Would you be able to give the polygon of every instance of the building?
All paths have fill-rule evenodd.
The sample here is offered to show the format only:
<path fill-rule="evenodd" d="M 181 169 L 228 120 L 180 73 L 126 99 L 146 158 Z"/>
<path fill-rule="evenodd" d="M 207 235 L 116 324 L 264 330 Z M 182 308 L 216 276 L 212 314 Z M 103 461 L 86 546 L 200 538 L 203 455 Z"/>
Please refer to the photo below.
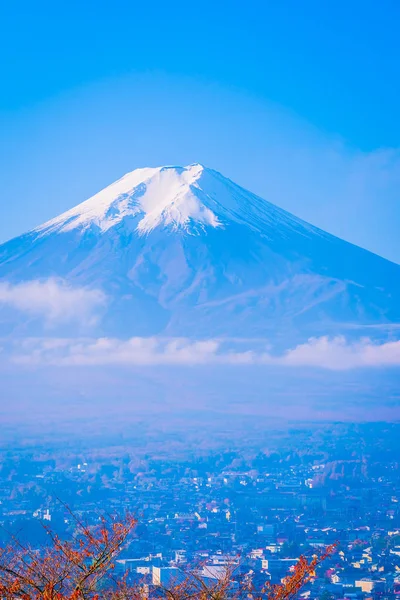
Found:
<path fill-rule="evenodd" d="M 182 582 L 184 576 L 182 572 L 179 568 L 175 567 L 159 567 L 153 566 L 152 571 L 152 581 L 153 585 L 158 586 L 169 588 Z"/>

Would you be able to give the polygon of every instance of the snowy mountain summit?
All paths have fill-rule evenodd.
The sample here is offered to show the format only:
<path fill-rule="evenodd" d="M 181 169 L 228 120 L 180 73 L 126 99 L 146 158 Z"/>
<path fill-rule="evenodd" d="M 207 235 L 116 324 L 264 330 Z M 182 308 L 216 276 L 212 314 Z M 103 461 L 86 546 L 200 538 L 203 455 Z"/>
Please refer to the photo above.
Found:
<path fill-rule="evenodd" d="M 86 229 L 96 225 L 102 233 L 128 219 L 137 234 L 147 234 L 159 227 L 170 227 L 176 230 L 181 229 L 189 234 L 210 228 L 222 227 L 230 221 L 246 223 L 262 233 L 265 226 L 282 220 L 289 226 L 298 226 L 300 221 L 274 206 L 241 188 L 215 171 L 198 164 L 193 164 L 186 167 L 165 167 L 136 169 L 79 205 L 39 227 L 35 231 L 44 233 L 69 231 L 77 228 Z"/>
<path fill-rule="evenodd" d="M 0 246 L 0 284 L 7 285 L 7 298 L 11 298 L 13 287 L 25 282 L 60 282 L 69 289 L 95 293 L 104 300 L 98 318 L 87 321 L 100 335 L 164 335 L 203 338 L 228 337 L 303 339 L 309 335 L 355 331 L 367 327 L 371 332 L 400 321 L 400 267 L 318 229 L 237 185 L 217 172 L 196 163 L 185 167 L 142 168 L 131 172 L 84 202 L 33 230 Z M 13 322 L 20 324 L 21 316 L 7 313 L 0 326 L 11 328 Z M 37 325 L 32 316 L 26 326 L 28 332 Z"/>
<path fill-rule="evenodd" d="M 201 165 L 195 164 L 185 168 L 167 167 L 138 169 L 128 174 L 76 207 L 38 228 L 37 231 L 67 231 L 77 227 L 86 228 L 96 224 L 103 233 L 127 218 L 136 219 L 136 229 L 139 234 L 145 234 L 160 226 L 181 227 L 189 231 L 190 224 L 215 227 L 219 226 L 218 219 L 211 209 L 207 207 L 207 199 L 199 185 L 205 170 Z"/>

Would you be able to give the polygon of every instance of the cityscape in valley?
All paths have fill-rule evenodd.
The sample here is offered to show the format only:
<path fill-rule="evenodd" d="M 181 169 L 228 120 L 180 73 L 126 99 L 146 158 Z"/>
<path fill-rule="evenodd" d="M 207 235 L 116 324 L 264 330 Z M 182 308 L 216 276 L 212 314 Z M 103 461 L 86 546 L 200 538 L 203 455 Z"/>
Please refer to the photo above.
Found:
<path fill-rule="evenodd" d="M 34 547 L 46 542 L 46 526 L 65 537 L 73 535 L 75 522 L 71 514 L 94 526 L 104 514 L 133 514 L 138 522 L 129 541 L 115 563 L 117 570 L 126 574 L 130 581 L 151 590 L 182 576 L 189 565 L 196 568 L 210 581 L 217 579 L 226 568 L 232 569 L 232 580 L 246 577 L 260 593 L 267 581 L 278 584 L 303 554 L 309 556 L 336 543 L 334 552 L 318 567 L 316 575 L 299 595 L 304 598 L 396 598 L 400 590 L 400 468 L 398 448 L 399 424 L 346 425 L 335 423 L 293 425 L 289 427 L 253 428 L 254 434 L 245 441 L 239 436 L 230 440 L 216 437 L 210 441 L 205 433 L 175 431 L 174 436 L 179 443 L 174 445 L 159 433 L 139 430 L 134 439 L 105 447 L 79 442 L 52 448 L 40 446 L 2 452 L 0 478 L 0 515 L 3 541 L 11 533 Z"/>
<path fill-rule="evenodd" d="M 400 2 L 290 0 L 192 3 L 180 0 L 70 2 L 3 2 L 0 11 L 0 478 L 0 600 L 400 600 L 400 90 Z"/>

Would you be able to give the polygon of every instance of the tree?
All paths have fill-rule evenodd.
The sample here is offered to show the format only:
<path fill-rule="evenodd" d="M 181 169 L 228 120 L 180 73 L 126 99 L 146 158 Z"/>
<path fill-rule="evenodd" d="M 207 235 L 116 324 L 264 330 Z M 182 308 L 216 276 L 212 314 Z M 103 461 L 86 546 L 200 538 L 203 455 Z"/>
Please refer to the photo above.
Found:
<path fill-rule="evenodd" d="M 63 541 L 47 527 L 45 528 L 50 543 L 37 552 L 23 545 L 14 536 L 8 545 L 0 551 L 0 597 L 9 600 L 19 598 L 23 600 L 75 600 L 99 598 L 98 592 L 104 579 L 111 577 L 115 557 L 122 548 L 128 535 L 136 524 L 136 520 L 128 515 L 122 523 L 110 518 L 102 518 L 99 527 L 89 527 L 73 516 L 77 527 L 77 535 L 73 541 Z"/>
<path fill-rule="evenodd" d="M 336 544 L 332 544 L 325 549 L 321 554 L 313 556 L 311 560 L 308 560 L 304 555 L 300 556 L 299 560 L 294 567 L 292 574 L 286 577 L 281 584 L 273 585 L 267 584 L 266 588 L 268 600 L 290 600 L 294 598 L 303 587 L 315 577 L 317 566 L 335 551 Z"/>

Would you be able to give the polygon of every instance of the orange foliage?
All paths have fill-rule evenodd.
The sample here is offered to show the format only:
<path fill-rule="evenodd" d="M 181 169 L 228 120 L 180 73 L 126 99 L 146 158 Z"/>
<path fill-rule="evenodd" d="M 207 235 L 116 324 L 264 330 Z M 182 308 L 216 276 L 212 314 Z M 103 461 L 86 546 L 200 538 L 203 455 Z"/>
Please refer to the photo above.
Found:
<path fill-rule="evenodd" d="M 122 547 L 126 539 L 136 522 L 133 517 L 129 516 L 121 524 L 110 518 L 108 520 L 103 518 L 99 527 L 91 528 L 75 518 L 78 534 L 73 542 L 63 541 L 48 528 L 46 528 L 50 543 L 40 553 L 22 545 L 13 537 L 12 543 L 0 551 L 0 597 L 5 600 L 64 600 L 99 599 L 98 591 L 101 581 L 112 572 L 114 559 Z"/>
<path fill-rule="evenodd" d="M 282 584 L 272 585 L 267 585 L 266 588 L 267 596 L 269 600 L 289 600 L 295 597 L 304 586 L 315 577 L 315 572 L 318 565 L 335 551 L 336 543 L 327 547 L 323 553 L 314 556 L 310 562 L 305 556 L 301 556 L 299 560 L 293 568 L 293 573 L 284 579 Z"/>

